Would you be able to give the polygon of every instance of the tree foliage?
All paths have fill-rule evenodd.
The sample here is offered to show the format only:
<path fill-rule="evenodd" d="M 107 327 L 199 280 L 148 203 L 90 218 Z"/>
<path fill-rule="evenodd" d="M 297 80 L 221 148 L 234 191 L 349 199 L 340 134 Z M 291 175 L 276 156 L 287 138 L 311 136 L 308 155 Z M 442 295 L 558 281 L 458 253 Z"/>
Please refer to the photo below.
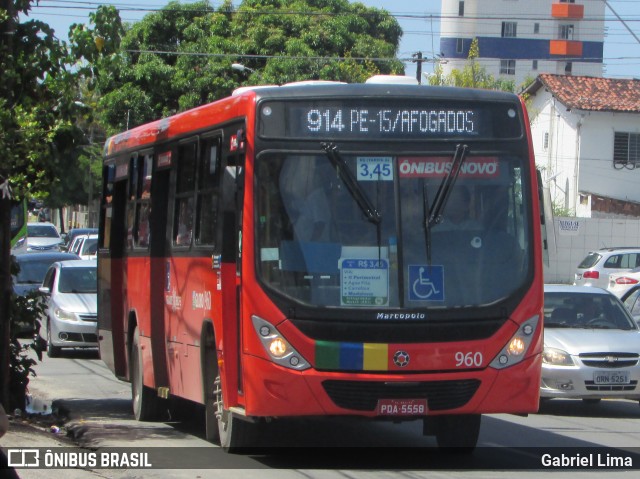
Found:
<path fill-rule="evenodd" d="M 403 73 L 403 65 L 395 57 L 402 32 L 396 20 L 385 11 L 342 0 L 244 0 L 237 8 L 228 0 L 216 9 L 207 0 L 186 4 L 173 1 L 159 11 L 146 15 L 140 22 L 115 30 L 109 15 L 94 15 L 94 29 L 78 26 L 72 38 L 74 42 L 85 45 L 85 56 L 94 66 L 91 72 L 94 86 L 100 93 L 99 118 L 110 134 L 227 96 L 240 84 L 282 84 L 295 81 L 316 79 L 359 82 L 376 73 Z M 105 38 L 104 51 L 94 52 L 91 40 L 99 36 Z M 237 62 L 249 68 L 244 72 L 234 71 L 230 65 Z M 108 30 L 105 23 L 110 23 L 112 30 Z"/>
<path fill-rule="evenodd" d="M 488 89 L 515 92 L 515 82 L 511 80 L 507 80 L 500 78 L 496 78 L 477 62 L 480 54 L 477 39 L 473 39 L 466 63 L 463 70 L 453 69 L 449 75 L 445 76 L 443 70 L 442 65 L 437 65 L 434 71 L 434 75 L 429 78 L 429 84 L 434 85 L 462 87 Z"/>

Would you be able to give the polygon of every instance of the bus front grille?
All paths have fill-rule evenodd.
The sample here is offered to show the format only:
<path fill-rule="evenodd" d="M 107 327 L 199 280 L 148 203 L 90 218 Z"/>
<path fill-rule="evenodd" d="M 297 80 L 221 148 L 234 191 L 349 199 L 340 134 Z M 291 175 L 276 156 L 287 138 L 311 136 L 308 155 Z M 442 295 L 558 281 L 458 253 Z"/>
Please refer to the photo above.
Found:
<path fill-rule="evenodd" d="M 375 411 L 379 399 L 426 399 L 429 410 L 437 410 L 454 409 L 464 406 L 473 396 L 480 385 L 480 380 L 474 379 L 464 380 L 432 381 L 422 382 L 399 383 L 376 381 L 357 381 L 327 380 L 322 383 L 325 390 L 331 399 L 337 406 L 347 409 L 362 411 Z"/>

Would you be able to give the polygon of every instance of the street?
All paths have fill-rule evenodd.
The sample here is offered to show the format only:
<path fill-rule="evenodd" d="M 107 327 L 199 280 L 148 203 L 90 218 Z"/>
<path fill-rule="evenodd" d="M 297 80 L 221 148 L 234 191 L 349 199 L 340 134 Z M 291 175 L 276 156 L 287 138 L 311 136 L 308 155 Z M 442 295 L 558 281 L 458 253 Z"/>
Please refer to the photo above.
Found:
<path fill-rule="evenodd" d="M 123 447 L 149 453 L 154 468 L 147 470 L 124 468 L 105 469 L 77 468 L 64 474 L 68 479 L 90 477 L 128 478 L 135 477 L 155 478 L 238 477 L 297 477 L 329 478 L 341 476 L 339 471 L 349 470 L 355 478 L 373 474 L 381 478 L 388 477 L 390 471 L 413 471 L 411 477 L 426 477 L 429 470 L 437 470 L 440 477 L 512 477 L 516 468 L 518 474 L 532 477 L 541 473 L 541 454 L 557 448 L 557 455 L 577 456 L 600 452 L 604 458 L 630 457 L 636 470 L 640 465 L 640 407 L 633 401 L 604 401 L 597 405 L 587 405 L 579 401 L 557 400 L 544 404 L 539 414 L 526 417 L 503 415 L 484 415 L 478 448 L 471 456 L 444 455 L 435 448 L 435 438 L 423 436 L 421 421 L 398 424 L 341 418 L 290 420 L 274 421 L 265 425 L 260 434 L 260 448 L 243 455 L 226 454 L 216 446 L 204 440 L 202 418 L 196 405 L 181 402 L 185 417 L 167 417 L 166 422 L 150 423 L 136 422 L 132 416 L 129 384 L 118 381 L 95 354 L 79 351 L 67 353 L 61 358 L 46 358 L 35 367 L 37 377 L 31 379 L 30 391 L 35 409 L 49 408 L 52 401 L 59 414 L 68 414 L 69 419 L 58 436 L 48 431 L 42 432 L 60 440 L 59 446 L 79 445 L 86 451 L 108 451 Z M 0 441 L 1 447 L 42 447 L 46 444 L 23 443 L 25 435 L 8 435 Z M 51 477 L 52 471 L 44 469 L 18 469 L 19 476 L 26 479 Z M 596 471 L 578 467 L 553 472 L 570 477 L 590 476 Z M 599 464 L 607 469 L 607 475 L 630 475 L 635 472 L 612 469 L 605 463 Z M 69 438 L 63 438 L 66 429 Z"/>

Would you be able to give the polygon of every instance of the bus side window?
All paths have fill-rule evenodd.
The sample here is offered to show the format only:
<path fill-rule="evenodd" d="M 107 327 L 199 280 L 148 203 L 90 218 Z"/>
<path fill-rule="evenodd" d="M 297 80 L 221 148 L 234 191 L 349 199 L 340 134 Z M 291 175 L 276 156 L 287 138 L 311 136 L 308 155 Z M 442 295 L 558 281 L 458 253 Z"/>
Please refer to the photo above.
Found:
<path fill-rule="evenodd" d="M 215 234 L 217 226 L 220 165 L 220 138 L 215 138 L 205 142 L 202 147 L 199 165 L 198 166 L 198 176 L 196 196 L 196 235 L 195 240 L 197 245 L 215 245 Z"/>
<path fill-rule="evenodd" d="M 190 246 L 193 234 L 194 216 L 194 206 L 193 208 L 196 176 L 197 142 L 190 142 L 180 146 L 178 152 L 177 173 L 176 190 L 174 208 L 173 241 L 174 245 L 179 246 Z"/>

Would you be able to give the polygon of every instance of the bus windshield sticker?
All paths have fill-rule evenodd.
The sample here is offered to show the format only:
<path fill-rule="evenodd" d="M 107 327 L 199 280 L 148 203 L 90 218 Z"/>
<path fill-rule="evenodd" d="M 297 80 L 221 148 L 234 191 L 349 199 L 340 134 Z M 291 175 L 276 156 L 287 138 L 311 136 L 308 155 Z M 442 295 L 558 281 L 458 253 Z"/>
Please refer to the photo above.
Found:
<path fill-rule="evenodd" d="M 357 157 L 357 181 L 393 181 L 393 170 L 392 157 Z"/>
<path fill-rule="evenodd" d="M 445 301 L 444 278 L 444 267 L 441 265 L 408 265 L 409 293 L 409 301 Z"/>
<path fill-rule="evenodd" d="M 399 159 L 399 169 L 401 178 L 438 178 L 446 176 L 451 169 L 453 164 L 452 158 L 448 157 L 405 157 Z M 459 176 L 460 178 L 479 179 L 499 178 L 500 174 L 499 163 L 497 157 L 468 157 L 461 166 Z"/>
<path fill-rule="evenodd" d="M 384 306 L 388 305 L 389 297 L 389 267 L 387 259 L 343 259 L 340 261 L 341 277 L 341 305 L 346 306 Z"/>

